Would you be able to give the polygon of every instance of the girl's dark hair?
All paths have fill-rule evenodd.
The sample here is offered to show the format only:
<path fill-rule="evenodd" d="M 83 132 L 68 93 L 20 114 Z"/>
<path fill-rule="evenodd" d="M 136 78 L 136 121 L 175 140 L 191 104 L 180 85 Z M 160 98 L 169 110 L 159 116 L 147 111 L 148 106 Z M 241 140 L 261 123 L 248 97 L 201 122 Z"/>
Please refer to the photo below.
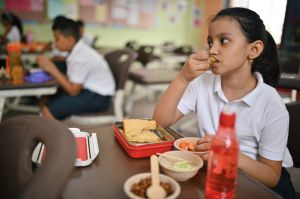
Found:
<path fill-rule="evenodd" d="M 224 9 L 217 13 L 217 15 L 213 17 L 211 21 L 214 21 L 224 16 L 228 16 L 233 18 L 238 22 L 240 26 L 242 31 L 247 39 L 249 43 L 253 42 L 257 40 L 261 40 L 264 44 L 264 48 L 262 52 L 258 57 L 253 60 L 252 68 L 251 71 L 253 72 L 257 71 L 261 73 L 263 77 L 265 83 L 273 87 L 277 86 L 280 76 L 280 71 L 278 54 L 278 50 L 275 42 L 271 34 L 266 30 L 263 22 L 257 13 L 247 8 L 236 7 L 234 8 L 230 8 Z"/>
<path fill-rule="evenodd" d="M 77 24 L 74 20 L 67 18 L 65 18 L 58 21 L 52 27 L 53 31 L 59 31 L 62 35 L 66 36 L 70 36 L 74 37 L 77 42 L 80 38 L 80 35 L 79 28 Z"/>
<path fill-rule="evenodd" d="M 21 21 L 20 18 L 19 18 L 11 12 L 9 11 L 5 12 L 4 11 L 1 15 L 1 20 L 3 21 L 7 21 L 11 24 L 17 26 L 17 28 L 18 28 L 21 35 L 22 37 L 23 35 L 23 26 Z"/>

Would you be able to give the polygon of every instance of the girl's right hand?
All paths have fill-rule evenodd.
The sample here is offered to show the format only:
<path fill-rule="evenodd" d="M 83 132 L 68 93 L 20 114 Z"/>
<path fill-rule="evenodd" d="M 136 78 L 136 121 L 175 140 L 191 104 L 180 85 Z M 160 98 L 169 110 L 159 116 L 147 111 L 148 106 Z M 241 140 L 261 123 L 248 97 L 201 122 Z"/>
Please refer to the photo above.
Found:
<path fill-rule="evenodd" d="M 208 51 L 200 51 L 196 53 L 191 55 L 190 55 L 180 72 L 180 74 L 184 79 L 185 81 L 189 82 L 203 73 L 209 69 L 209 66 L 208 61 L 209 55 Z"/>

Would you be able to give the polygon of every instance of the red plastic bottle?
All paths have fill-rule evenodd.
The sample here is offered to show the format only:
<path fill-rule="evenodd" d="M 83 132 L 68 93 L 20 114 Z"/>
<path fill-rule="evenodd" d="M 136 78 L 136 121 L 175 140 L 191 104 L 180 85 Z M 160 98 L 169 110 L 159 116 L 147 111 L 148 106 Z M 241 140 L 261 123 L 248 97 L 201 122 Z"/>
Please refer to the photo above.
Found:
<path fill-rule="evenodd" d="M 228 110 L 224 110 L 220 116 L 220 122 L 219 127 L 212 141 L 211 146 L 211 151 L 210 156 L 208 162 L 208 167 L 206 180 L 205 195 L 207 199 L 230 199 L 235 197 L 237 178 L 238 167 L 239 145 L 235 131 L 235 113 Z"/>

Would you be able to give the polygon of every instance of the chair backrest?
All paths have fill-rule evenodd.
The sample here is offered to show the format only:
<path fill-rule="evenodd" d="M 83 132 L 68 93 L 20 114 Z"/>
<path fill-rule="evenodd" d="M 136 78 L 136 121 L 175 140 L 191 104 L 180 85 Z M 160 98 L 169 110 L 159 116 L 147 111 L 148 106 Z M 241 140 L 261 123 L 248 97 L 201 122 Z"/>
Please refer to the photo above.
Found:
<path fill-rule="evenodd" d="M 135 55 L 134 51 L 133 51 L 129 49 L 121 49 L 109 53 L 105 55 L 105 58 L 109 65 L 113 74 L 116 84 L 116 89 L 124 89 L 126 81 L 128 77 L 129 71 L 129 69 L 136 56 Z"/>
<path fill-rule="evenodd" d="M 153 61 L 155 57 L 154 54 L 154 46 L 148 45 L 144 45 L 140 46 L 137 52 L 137 56 L 136 60 L 142 63 L 143 66 L 146 66 L 149 62 Z"/>
<path fill-rule="evenodd" d="M 59 197 L 64 186 L 67 181 L 70 174 L 73 170 L 76 156 L 76 147 L 75 140 L 72 134 L 64 124 L 60 122 L 46 119 L 38 116 L 29 115 L 21 116 L 6 120 L 0 123 L 0 158 L 1 162 L 0 167 L 0 192 L 2 198 L 29 198 L 33 199 L 38 198 L 47 198 L 47 199 Z M 45 144 L 47 152 L 46 158 L 38 168 L 34 169 L 31 158 L 34 147 L 36 146 L 39 141 Z"/>
<path fill-rule="evenodd" d="M 185 45 L 175 48 L 173 52 L 177 54 L 183 55 L 187 55 L 188 56 L 192 54 L 193 52 L 193 48 L 189 45 Z"/>
<path fill-rule="evenodd" d="M 97 36 L 96 35 L 93 39 L 91 46 L 96 49 L 97 47 L 97 42 L 99 37 Z"/>
<path fill-rule="evenodd" d="M 300 168 L 300 146 L 299 142 L 300 138 L 300 102 L 298 101 L 299 102 L 294 102 L 286 104 L 287 109 L 289 113 L 290 118 L 289 131 L 288 144 L 288 148 L 293 158 L 294 163 L 294 167 L 296 167 Z"/>
<path fill-rule="evenodd" d="M 134 51 L 138 50 L 139 46 L 138 47 L 138 42 L 134 40 L 129 40 L 131 41 L 126 42 L 125 47 L 130 49 Z"/>
<path fill-rule="evenodd" d="M 291 55 L 285 52 L 281 52 L 279 58 L 280 65 L 281 69 L 281 72 L 286 73 L 294 74 L 298 74 L 300 71 L 300 59 L 298 55 Z"/>

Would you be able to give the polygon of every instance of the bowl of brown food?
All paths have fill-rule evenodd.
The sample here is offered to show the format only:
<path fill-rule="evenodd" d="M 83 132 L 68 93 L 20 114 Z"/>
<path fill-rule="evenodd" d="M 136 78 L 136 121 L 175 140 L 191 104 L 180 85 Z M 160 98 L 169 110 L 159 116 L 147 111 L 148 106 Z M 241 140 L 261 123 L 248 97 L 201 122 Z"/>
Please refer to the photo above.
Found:
<path fill-rule="evenodd" d="M 128 197 L 132 199 L 143 199 L 147 198 L 147 197 L 146 193 L 151 184 L 151 174 L 150 172 L 148 173 L 142 173 L 134 175 L 127 179 L 124 184 L 124 190 Z M 163 174 L 160 174 L 160 183 L 161 185 L 165 190 L 167 194 L 165 198 L 166 199 L 174 199 L 178 197 L 181 191 L 180 185 L 172 178 Z"/>

